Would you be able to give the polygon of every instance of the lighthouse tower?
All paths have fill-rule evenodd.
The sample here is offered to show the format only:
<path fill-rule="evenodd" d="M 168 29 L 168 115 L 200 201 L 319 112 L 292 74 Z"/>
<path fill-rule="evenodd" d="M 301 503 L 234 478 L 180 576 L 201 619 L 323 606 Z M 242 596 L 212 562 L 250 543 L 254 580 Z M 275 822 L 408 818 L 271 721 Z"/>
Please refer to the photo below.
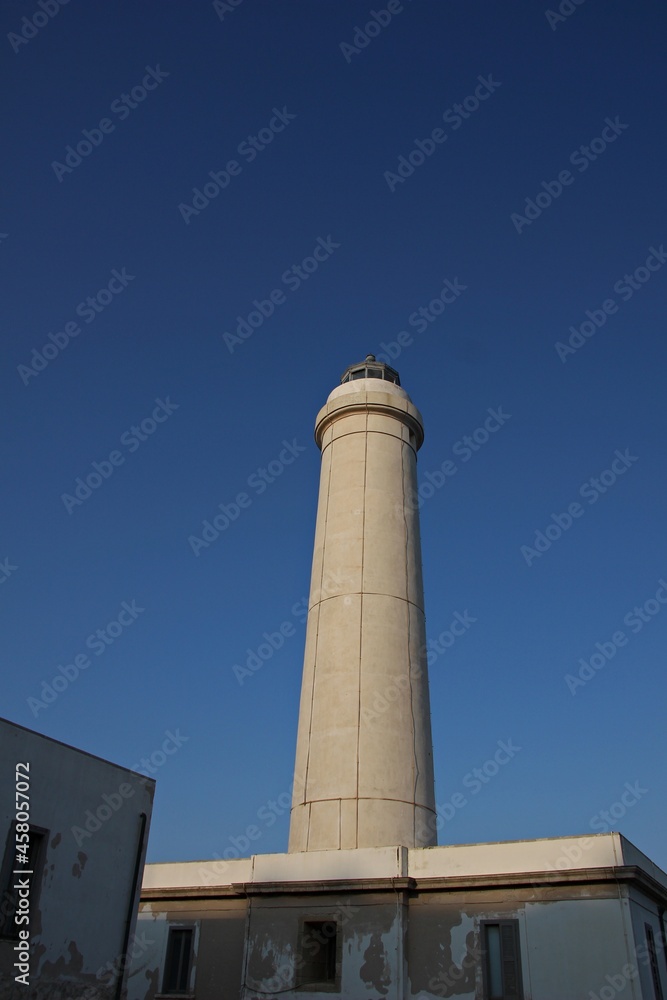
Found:
<path fill-rule="evenodd" d="M 302 684 L 289 845 L 290 852 L 389 846 L 421 847 L 435 845 L 435 806 L 416 469 L 416 454 L 423 441 L 423 420 L 391 367 L 368 355 L 364 362 L 348 367 L 316 418 L 315 439 L 323 453 Z"/>

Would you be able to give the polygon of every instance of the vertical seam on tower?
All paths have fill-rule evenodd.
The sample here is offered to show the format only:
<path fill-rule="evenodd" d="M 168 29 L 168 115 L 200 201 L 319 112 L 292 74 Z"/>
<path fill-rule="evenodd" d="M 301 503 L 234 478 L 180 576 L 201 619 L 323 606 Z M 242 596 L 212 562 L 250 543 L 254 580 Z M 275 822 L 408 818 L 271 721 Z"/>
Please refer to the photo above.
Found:
<path fill-rule="evenodd" d="M 409 592 L 409 529 L 406 508 L 406 501 L 405 488 L 406 484 L 405 469 L 405 442 L 401 439 L 401 455 L 403 502 L 403 514 L 405 529 L 405 563 L 406 601 L 408 652 L 408 674 L 410 694 L 410 706 L 412 721 L 413 751 L 413 771 L 414 775 L 413 796 L 413 842 L 416 846 L 416 825 L 417 791 L 419 776 L 419 770 L 417 757 L 416 732 L 412 677 L 411 646 L 411 626 Z"/>
<path fill-rule="evenodd" d="M 361 706 L 361 676 L 364 594 L 365 525 L 368 447 L 368 407 L 365 414 L 364 455 L 364 476 L 362 501 L 361 552 L 360 605 L 359 634 L 358 683 L 358 710 L 357 733 L 357 775 L 355 808 L 356 816 L 356 841 L 355 846 L 359 847 L 359 802 L 360 788 L 359 783 L 360 761 Z"/>
<path fill-rule="evenodd" d="M 340 797 L 338 800 L 338 816 L 339 820 L 338 827 L 338 849 L 340 850 L 342 847 L 342 800 Z"/>
<path fill-rule="evenodd" d="M 324 577 L 324 571 L 328 514 L 330 495 L 330 489 L 334 450 L 334 440 L 332 431 L 331 449 L 324 516 L 323 545 L 319 585 L 320 599 L 317 606 L 317 615 L 313 659 L 313 671 L 310 698 L 309 726 L 307 751 L 304 775 L 304 788 L 303 792 L 304 804 L 308 801 L 307 796 L 308 776 L 311 747 L 313 710 L 319 639 L 319 622 L 321 607 L 322 584 Z M 311 811 L 309 806 L 308 827 L 306 848 L 308 848 L 310 833 L 310 825 Z M 317 529 L 317 517 L 316 519 L 316 531 Z"/>

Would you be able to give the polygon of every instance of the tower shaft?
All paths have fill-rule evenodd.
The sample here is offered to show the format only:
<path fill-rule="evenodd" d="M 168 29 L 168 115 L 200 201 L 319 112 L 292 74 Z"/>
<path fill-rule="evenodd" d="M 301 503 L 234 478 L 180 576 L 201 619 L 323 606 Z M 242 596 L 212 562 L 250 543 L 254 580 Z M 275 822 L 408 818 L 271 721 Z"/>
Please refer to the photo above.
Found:
<path fill-rule="evenodd" d="M 416 470 L 416 453 L 423 440 L 422 418 L 405 391 L 386 374 L 393 370 L 376 363 L 383 374 L 367 377 L 369 365 L 348 369 L 351 378 L 334 390 L 316 419 L 316 440 L 323 453 L 302 683 L 289 852 L 395 845 L 428 846 L 435 843 L 435 807 Z"/>

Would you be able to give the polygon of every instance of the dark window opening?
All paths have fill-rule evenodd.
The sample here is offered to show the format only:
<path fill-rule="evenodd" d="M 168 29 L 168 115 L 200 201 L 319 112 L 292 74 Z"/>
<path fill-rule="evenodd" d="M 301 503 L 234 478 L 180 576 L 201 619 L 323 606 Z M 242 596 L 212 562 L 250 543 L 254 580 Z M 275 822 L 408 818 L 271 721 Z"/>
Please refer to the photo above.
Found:
<path fill-rule="evenodd" d="M 482 927 L 484 962 L 484 980 L 485 984 L 484 995 L 485 1000 L 522 1000 L 522 992 L 518 920 L 507 920 L 495 922 L 483 922 Z"/>
<path fill-rule="evenodd" d="M 166 955 L 163 985 L 163 993 L 179 994 L 188 992 L 191 963 L 193 935 L 193 928 L 170 928 Z"/>
<path fill-rule="evenodd" d="M 297 981 L 298 985 L 306 991 L 321 988 L 335 989 L 337 985 L 338 945 L 338 928 L 336 920 L 308 920 L 303 923 L 299 953 L 301 958 Z"/>
<path fill-rule="evenodd" d="M 30 925 L 22 921 L 17 924 L 17 917 L 21 917 L 22 912 L 34 911 L 37 902 L 45 856 L 46 841 L 48 831 L 30 824 L 27 831 L 22 830 L 26 824 L 20 824 L 21 829 L 17 831 L 17 825 L 15 821 L 10 827 L 2 870 L 2 896 L 0 902 L 0 937 L 18 940 L 20 927 L 27 929 Z M 29 908 L 25 908 L 25 900 L 29 900 Z"/>

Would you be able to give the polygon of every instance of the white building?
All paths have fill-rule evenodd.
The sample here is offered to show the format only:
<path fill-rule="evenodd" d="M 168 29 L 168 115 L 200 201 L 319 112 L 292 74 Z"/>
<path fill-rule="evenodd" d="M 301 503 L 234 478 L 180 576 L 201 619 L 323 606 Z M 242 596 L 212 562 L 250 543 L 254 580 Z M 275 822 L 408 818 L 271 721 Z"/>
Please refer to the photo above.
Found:
<path fill-rule="evenodd" d="M 155 786 L 154 780 L 4 720 L 0 720 L 0 843 L 3 851 L 0 906 L 0 1000 L 121 1000 L 130 956 L 140 953 L 140 941 L 135 936 L 136 915 Z"/>
<path fill-rule="evenodd" d="M 326 993 L 352 1000 L 455 997 L 459 1000 L 496 1000 L 522 997 L 527 1000 L 655 1000 L 667 986 L 665 939 L 667 876 L 619 834 L 427 848 L 378 848 L 261 856 L 229 861 L 147 865 L 138 922 L 151 946 L 133 963 L 128 1000 L 151 1000 L 154 996 L 179 994 L 204 999 L 316 996 Z"/>

